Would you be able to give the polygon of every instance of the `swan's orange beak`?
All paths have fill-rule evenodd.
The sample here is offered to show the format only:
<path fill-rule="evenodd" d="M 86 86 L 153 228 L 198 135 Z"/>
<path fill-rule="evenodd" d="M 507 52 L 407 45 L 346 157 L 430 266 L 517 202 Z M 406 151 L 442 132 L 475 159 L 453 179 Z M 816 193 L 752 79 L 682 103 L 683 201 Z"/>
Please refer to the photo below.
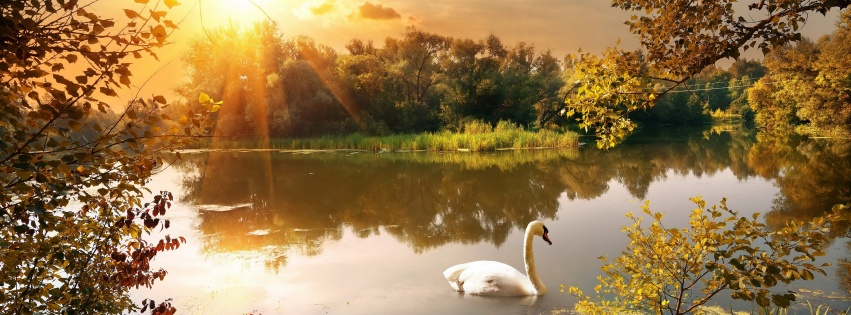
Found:
<path fill-rule="evenodd" d="M 548 236 L 548 233 L 544 233 L 542 236 L 543 239 L 550 245 L 552 245 L 552 243 Z"/>

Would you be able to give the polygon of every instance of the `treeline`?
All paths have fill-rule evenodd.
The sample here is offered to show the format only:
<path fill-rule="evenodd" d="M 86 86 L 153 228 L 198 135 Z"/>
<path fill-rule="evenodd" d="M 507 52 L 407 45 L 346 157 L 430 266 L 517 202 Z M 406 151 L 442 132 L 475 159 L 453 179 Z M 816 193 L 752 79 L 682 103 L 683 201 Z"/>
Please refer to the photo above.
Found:
<path fill-rule="evenodd" d="M 285 39 L 272 23 L 258 23 L 247 29 L 233 25 L 206 32 L 192 41 L 185 58 L 190 70 L 190 81 L 178 91 L 189 100 L 203 92 L 226 104 L 218 114 L 216 134 L 222 136 L 312 137 L 322 135 L 362 133 L 369 135 L 432 132 L 440 130 L 460 131 L 473 120 L 496 126 L 501 120 L 532 129 L 569 126 L 575 120 L 564 115 L 571 110 L 562 102 L 571 90 L 574 75 L 573 60 L 556 58 L 550 51 L 538 52 L 534 46 L 522 42 L 509 47 L 493 34 L 482 40 L 462 39 L 442 36 L 411 27 L 398 38 L 387 38 L 381 48 L 369 41 L 352 39 L 343 54 L 303 36 Z M 745 59 L 736 60 L 728 69 L 709 67 L 684 84 L 658 98 L 654 106 L 647 110 L 633 113 L 631 118 L 642 124 L 691 124 L 731 118 L 753 121 L 765 129 L 790 130 L 796 126 L 811 134 L 847 135 L 851 121 L 849 101 L 851 59 L 845 58 L 851 47 L 848 34 L 849 14 L 844 13 L 836 32 L 814 43 L 805 39 L 796 45 L 773 50 L 763 62 Z"/>
<path fill-rule="evenodd" d="M 756 81 L 765 76 L 767 69 L 759 61 L 746 59 L 738 59 L 726 70 L 712 65 L 679 87 L 658 98 L 654 106 L 646 111 L 638 112 L 634 119 L 641 123 L 657 123 L 678 125 L 705 122 L 715 119 L 735 118 L 748 121 L 753 120 L 755 114 L 748 101 L 748 90 Z"/>
<path fill-rule="evenodd" d="M 564 85 L 562 78 L 563 63 L 547 51 L 538 53 L 533 46 L 521 42 L 509 48 L 493 35 L 479 41 L 446 37 L 409 27 L 401 38 L 387 38 L 380 49 L 371 42 L 354 39 L 346 45 L 347 52 L 342 54 L 307 37 L 284 39 L 273 24 L 259 23 L 245 30 L 233 25 L 210 31 L 192 41 L 185 59 L 190 68 L 190 81 L 178 91 L 190 100 L 202 91 L 225 103 L 218 115 L 217 135 L 246 136 L 298 137 L 359 132 L 374 135 L 438 131 L 446 129 L 457 131 L 472 119 L 496 126 L 502 120 L 528 128 L 543 125 L 542 117 L 561 103 L 560 90 Z"/>

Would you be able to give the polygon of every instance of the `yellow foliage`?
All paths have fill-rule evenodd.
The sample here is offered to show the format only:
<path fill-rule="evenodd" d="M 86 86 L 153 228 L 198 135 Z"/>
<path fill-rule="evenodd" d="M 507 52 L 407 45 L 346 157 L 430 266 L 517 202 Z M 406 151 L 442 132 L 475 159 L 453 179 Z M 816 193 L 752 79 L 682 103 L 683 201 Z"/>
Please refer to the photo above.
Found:
<path fill-rule="evenodd" d="M 604 314 L 649 311 L 655 313 L 686 314 L 699 312 L 701 306 L 722 291 L 730 291 L 733 298 L 756 302 L 760 306 L 788 307 L 795 298 L 794 293 L 777 294 L 768 290 L 779 282 L 788 283 L 795 280 L 811 280 L 816 272 L 824 274 L 822 269 L 810 263 L 823 254 L 823 248 L 829 244 L 825 234 L 828 226 L 839 218 L 839 211 L 810 223 L 792 222 L 780 230 L 772 231 L 754 215 L 750 218 L 740 217 L 737 212 L 727 208 L 725 199 L 709 208 L 700 196 L 690 199 L 698 206 L 690 214 L 689 228 L 667 230 L 662 221 L 664 214 L 650 211 L 648 200 L 642 208 L 643 213 L 654 219 L 647 229 L 642 226 L 641 217 L 627 213 L 633 224 L 623 229 L 631 241 L 623 253 L 612 262 L 602 259 L 606 264 L 600 269 L 606 274 L 597 278 L 600 284 L 595 289 L 596 301 L 575 287 L 568 287 L 567 292 L 579 298 L 576 309 L 585 314 Z M 794 253 L 797 257 L 789 258 Z"/>

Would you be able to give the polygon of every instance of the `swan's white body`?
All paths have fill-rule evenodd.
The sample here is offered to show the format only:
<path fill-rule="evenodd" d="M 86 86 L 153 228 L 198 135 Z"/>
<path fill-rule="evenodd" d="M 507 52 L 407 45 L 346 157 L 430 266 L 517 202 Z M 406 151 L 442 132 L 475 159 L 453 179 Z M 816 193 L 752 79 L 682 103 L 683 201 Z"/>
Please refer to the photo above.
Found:
<path fill-rule="evenodd" d="M 527 275 L 523 274 L 514 268 L 504 263 L 493 261 L 478 261 L 452 266 L 444 271 L 444 275 L 452 288 L 459 292 L 476 295 L 501 296 L 543 295 L 547 293 L 547 288 L 539 278 L 535 267 L 532 243 L 534 236 L 542 236 L 544 240 L 551 244 L 547 234 L 549 232 L 541 221 L 533 221 L 526 228 L 524 247 L 524 258 Z"/>

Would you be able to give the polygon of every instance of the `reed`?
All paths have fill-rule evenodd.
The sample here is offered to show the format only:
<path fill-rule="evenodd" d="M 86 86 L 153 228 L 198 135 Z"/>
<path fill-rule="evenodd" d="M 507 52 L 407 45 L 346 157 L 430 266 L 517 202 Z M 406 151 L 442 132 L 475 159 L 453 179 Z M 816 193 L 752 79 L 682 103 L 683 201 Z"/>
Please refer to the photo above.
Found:
<path fill-rule="evenodd" d="M 484 152 L 513 149 L 554 148 L 578 147 L 578 135 L 572 132 L 562 133 L 549 130 L 530 131 L 508 122 L 501 122 L 494 128 L 488 124 L 475 121 L 465 124 L 461 132 L 442 131 L 431 133 L 387 135 L 374 137 L 359 133 L 342 136 L 326 136 L 307 138 L 279 138 L 266 141 L 253 139 L 249 140 L 216 141 L 201 146 L 217 149 L 235 149 L 262 148 L 292 150 L 333 150 L 394 151 L 425 151 L 436 152 L 459 151 Z"/>

